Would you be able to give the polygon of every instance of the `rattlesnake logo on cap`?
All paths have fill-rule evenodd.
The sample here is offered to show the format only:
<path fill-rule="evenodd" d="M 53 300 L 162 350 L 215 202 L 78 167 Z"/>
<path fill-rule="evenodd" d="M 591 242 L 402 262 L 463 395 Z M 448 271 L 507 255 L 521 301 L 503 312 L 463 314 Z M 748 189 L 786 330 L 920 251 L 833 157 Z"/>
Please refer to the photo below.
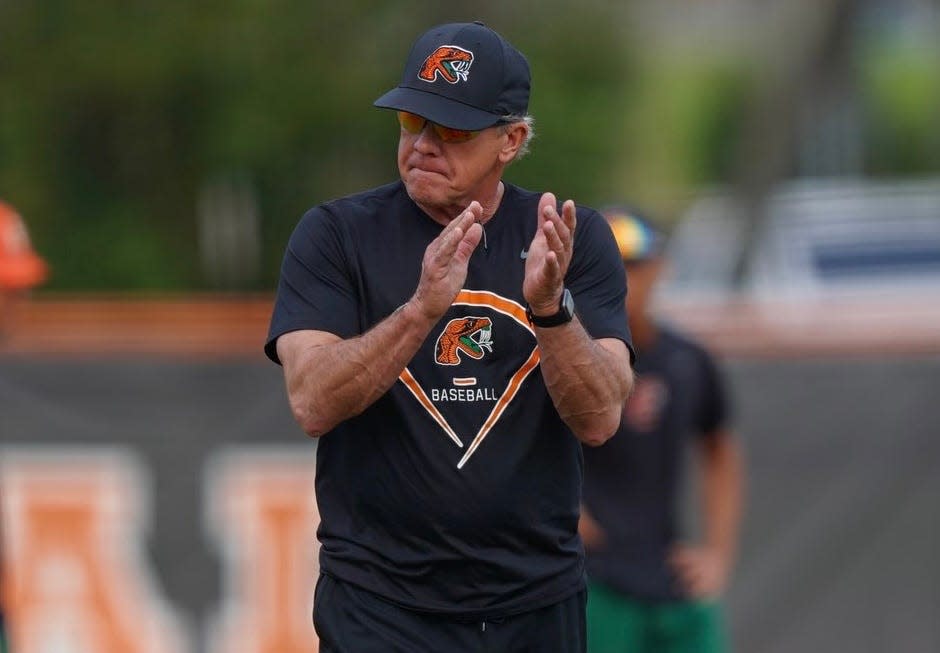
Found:
<path fill-rule="evenodd" d="M 442 45 L 427 57 L 418 74 L 419 78 L 430 83 L 437 80 L 438 75 L 451 84 L 455 84 L 459 81 L 467 81 L 470 69 L 474 56 L 472 52 L 453 45 Z"/>

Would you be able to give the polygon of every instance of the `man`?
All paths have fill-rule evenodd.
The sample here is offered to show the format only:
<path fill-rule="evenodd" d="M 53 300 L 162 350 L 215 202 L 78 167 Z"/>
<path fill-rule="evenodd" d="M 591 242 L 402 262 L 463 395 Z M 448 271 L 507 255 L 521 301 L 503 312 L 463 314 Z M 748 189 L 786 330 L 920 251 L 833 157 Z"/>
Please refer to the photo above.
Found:
<path fill-rule="evenodd" d="M 636 388 L 626 403 L 617 436 L 601 448 L 585 451 L 584 507 L 580 529 L 587 553 L 589 583 L 588 634 L 591 653 L 706 653 L 725 650 L 716 601 L 724 588 L 734 559 L 742 490 L 741 456 L 730 430 L 724 390 L 716 364 L 700 345 L 654 319 L 650 312 L 649 297 L 663 266 L 664 236 L 637 213 L 617 206 L 603 211 L 615 235 L 631 285 L 627 305 L 630 327 L 638 353 Z M 702 470 L 703 545 L 691 546 L 680 542 L 676 514 L 684 447 L 692 438 Z"/>
<path fill-rule="evenodd" d="M 288 245 L 265 353 L 283 365 L 292 412 L 307 433 L 318 438 L 316 491 L 320 513 L 321 574 L 315 595 L 314 620 L 323 652 L 585 651 L 583 552 L 577 532 L 582 464 L 580 442 L 598 446 L 616 430 L 622 404 L 632 385 L 629 337 L 624 312 L 625 280 L 610 230 L 597 212 L 502 182 L 503 169 L 525 149 L 531 134 L 528 63 L 515 48 L 481 22 L 435 26 L 413 44 L 400 85 L 374 102 L 399 113 L 399 181 L 316 207 L 303 216 Z"/>
<path fill-rule="evenodd" d="M 22 219 L 12 207 L 0 200 L 0 338 L 6 333 L 14 318 L 18 306 L 28 291 L 45 280 L 47 273 L 46 264 L 31 247 L 29 236 Z"/>
<path fill-rule="evenodd" d="M 46 263 L 32 249 L 27 231 L 21 218 L 14 209 L 5 203 L 0 202 L 0 342 L 12 323 L 17 307 L 30 289 L 44 281 L 47 275 Z M 0 583 L 0 653 L 7 653 L 7 639 L 4 622 L 2 601 L 5 596 L 5 589 Z M 3 546 L 2 537 L 2 521 L 0 521 L 0 581 L 2 581 Z"/>

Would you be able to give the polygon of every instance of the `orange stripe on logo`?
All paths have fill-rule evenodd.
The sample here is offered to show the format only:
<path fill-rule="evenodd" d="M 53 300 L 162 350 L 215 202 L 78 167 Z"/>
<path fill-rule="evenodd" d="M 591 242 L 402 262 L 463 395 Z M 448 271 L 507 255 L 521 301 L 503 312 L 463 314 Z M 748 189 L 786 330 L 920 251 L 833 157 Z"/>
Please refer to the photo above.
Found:
<path fill-rule="evenodd" d="M 461 469 L 494 426 L 519 390 L 523 381 L 538 364 L 540 360 L 540 352 L 536 346 L 521 368 L 511 378 L 507 387 L 462 458 L 456 468 Z"/>
<path fill-rule="evenodd" d="M 430 400 L 407 367 L 406 366 L 398 378 L 411 392 L 430 415 L 442 428 L 445 432 L 458 446 L 463 447 L 464 445 L 447 421 Z"/>
<path fill-rule="evenodd" d="M 511 317 L 525 328 L 534 334 L 526 316 L 525 308 L 518 303 L 487 291 L 460 290 L 453 303 L 457 304 L 477 306 L 485 306 Z"/>

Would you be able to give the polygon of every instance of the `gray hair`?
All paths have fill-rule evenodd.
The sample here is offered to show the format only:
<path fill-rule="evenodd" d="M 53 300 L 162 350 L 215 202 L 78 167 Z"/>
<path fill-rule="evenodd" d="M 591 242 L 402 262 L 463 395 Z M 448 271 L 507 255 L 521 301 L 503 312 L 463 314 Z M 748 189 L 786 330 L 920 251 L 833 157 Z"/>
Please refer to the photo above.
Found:
<path fill-rule="evenodd" d="M 520 159 L 528 153 L 530 143 L 535 134 L 534 127 L 534 118 L 528 114 L 512 114 L 503 117 L 499 124 L 504 131 L 508 131 L 511 126 L 517 123 L 521 122 L 525 123 L 527 130 L 526 136 L 513 161 Z"/>

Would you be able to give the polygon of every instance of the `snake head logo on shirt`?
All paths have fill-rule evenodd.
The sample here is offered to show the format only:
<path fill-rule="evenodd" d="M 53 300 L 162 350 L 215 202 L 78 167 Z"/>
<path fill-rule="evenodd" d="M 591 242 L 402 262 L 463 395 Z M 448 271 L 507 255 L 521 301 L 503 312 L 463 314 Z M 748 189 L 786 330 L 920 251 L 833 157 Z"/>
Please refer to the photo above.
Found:
<path fill-rule="evenodd" d="M 460 355 L 463 354 L 475 360 L 483 358 L 485 352 L 492 352 L 491 334 L 492 330 L 492 322 L 489 318 L 468 316 L 450 320 L 438 338 L 435 345 L 435 359 L 438 364 L 445 365 L 459 365 L 461 361 Z"/>
<path fill-rule="evenodd" d="M 435 50 L 425 61 L 418 74 L 419 79 L 429 82 L 435 82 L 439 74 L 449 84 L 456 84 L 459 80 L 467 81 L 470 68 L 473 61 L 473 53 L 457 46 L 451 45 L 442 45 Z"/>

